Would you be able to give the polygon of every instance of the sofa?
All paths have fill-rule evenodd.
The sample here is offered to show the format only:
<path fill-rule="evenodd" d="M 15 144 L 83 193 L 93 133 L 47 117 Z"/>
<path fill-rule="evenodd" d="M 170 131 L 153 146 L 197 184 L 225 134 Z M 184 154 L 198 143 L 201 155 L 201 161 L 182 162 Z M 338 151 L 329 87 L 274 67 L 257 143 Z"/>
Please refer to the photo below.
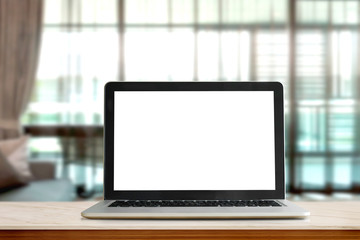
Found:
<path fill-rule="evenodd" d="M 9 190 L 0 193 L 0 201 L 73 201 L 75 198 L 75 190 L 74 186 L 69 179 L 55 178 L 55 166 L 53 162 L 38 161 L 35 162 L 29 162 L 33 178 L 28 184 Z"/>

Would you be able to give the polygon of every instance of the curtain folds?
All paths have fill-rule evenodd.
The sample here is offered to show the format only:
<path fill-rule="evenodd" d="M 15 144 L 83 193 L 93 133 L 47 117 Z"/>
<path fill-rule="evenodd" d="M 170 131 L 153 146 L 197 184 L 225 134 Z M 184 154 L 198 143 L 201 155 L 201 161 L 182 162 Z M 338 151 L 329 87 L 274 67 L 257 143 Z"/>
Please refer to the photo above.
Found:
<path fill-rule="evenodd" d="M 40 45 L 42 22 L 43 0 L 1 0 L 0 3 L 0 140 L 17 137 L 21 134 L 20 117 L 25 110 L 30 99 L 35 78 L 37 68 Z"/>

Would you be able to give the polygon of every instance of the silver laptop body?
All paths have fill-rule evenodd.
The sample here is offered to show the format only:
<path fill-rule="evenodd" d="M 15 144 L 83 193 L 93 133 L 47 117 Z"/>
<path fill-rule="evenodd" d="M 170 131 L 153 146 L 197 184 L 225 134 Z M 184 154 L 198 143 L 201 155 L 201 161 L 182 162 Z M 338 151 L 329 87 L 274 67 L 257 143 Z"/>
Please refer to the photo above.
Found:
<path fill-rule="evenodd" d="M 283 88 L 281 84 L 276 82 L 110 82 L 105 85 L 104 129 L 104 200 L 80 213 L 84 218 L 109 219 L 113 218 L 126 219 L 186 219 L 268 218 L 303 218 L 311 214 L 285 199 L 284 162 L 284 117 Z"/>

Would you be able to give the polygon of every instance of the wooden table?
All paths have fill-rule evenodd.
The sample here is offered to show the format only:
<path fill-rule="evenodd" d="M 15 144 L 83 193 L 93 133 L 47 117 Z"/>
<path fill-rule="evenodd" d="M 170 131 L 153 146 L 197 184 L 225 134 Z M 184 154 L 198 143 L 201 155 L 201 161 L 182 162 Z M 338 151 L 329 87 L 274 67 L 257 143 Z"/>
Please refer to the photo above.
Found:
<path fill-rule="evenodd" d="M 304 239 L 308 240 L 315 239 L 360 239 L 360 200 L 350 202 L 296 202 L 302 207 L 310 210 L 312 216 L 303 220 L 177 220 L 91 220 L 80 217 L 80 212 L 94 204 L 94 202 L 0 202 L 0 239 L 6 239 L 6 237 L 13 239 L 132 239 Z"/>

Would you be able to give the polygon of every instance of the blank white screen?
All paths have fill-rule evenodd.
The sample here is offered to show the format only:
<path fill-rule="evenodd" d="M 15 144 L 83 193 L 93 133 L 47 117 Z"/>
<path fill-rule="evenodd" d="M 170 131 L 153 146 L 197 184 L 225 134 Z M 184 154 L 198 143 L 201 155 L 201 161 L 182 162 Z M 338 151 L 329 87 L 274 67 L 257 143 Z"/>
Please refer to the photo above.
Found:
<path fill-rule="evenodd" d="M 274 103 L 272 91 L 184 91 L 168 92 L 158 91 L 130 92 L 114 92 L 114 190 L 263 190 L 275 190 L 275 160 L 274 137 Z"/>

